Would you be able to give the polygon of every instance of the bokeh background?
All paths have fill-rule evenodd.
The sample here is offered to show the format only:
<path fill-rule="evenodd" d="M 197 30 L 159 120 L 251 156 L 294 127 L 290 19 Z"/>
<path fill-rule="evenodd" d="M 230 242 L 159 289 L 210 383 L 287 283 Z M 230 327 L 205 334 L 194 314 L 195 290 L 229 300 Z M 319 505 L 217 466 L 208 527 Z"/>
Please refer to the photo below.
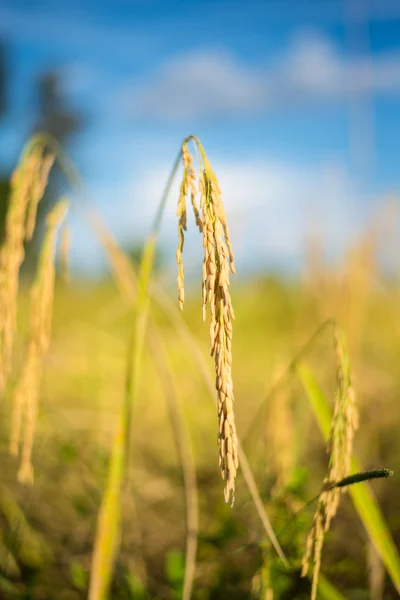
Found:
<path fill-rule="evenodd" d="M 329 257 L 338 257 L 366 225 L 375 207 L 397 191 L 399 180 L 396 143 L 399 136 L 400 50 L 400 9 L 396 1 L 352 0 L 182 3 L 149 1 L 85 2 L 2 2 L 0 16 L 1 56 L 1 113 L 0 166 L 5 178 L 14 164 L 25 138 L 36 128 L 46 128 L 65 142 L 112 229 L 127 244 L 147 228 L 182 137 L 193 132 L 203 141 L 218 170 L 237 244 L 238 267 L 298 271 L 305 259 L 305 239 L 317 231 Z M 92 238 L 76 224 L 74 265 L 85 272 L 100 270 L 99 252 Z M 165 225 L 164 238 L 173 237 L 171 223 Z M 170 202 L 170 219 L 174 216 L 175 202 Z"/>
<path fill-rule="evenodd" d="M 263 598 L 288 600 L 310 598 L 310 582 L 300 577 L 301 559 L 315 504 L 303 507 L 318 493 L 329 461 L 310 400 L 295 371 L 287 368 L 305 345 L 302 355 L 331 407 L 336 390 L 335 359 L 329 325 L 319 328 L 326 319 L 337 319 L 347 341 L 362 422 L 354 444 L 361 468 L 390 467 L 396 472 L 392 479 L 371 484 L 398 561 L 395 580 L 348 496 L 344 496 L 323 553 L 321 599 L 385 600 L 398 597 L 400 586 L 400 484 L 399 391 L 400 321 L 399 148 L 400 130 L 400 3 L 396 0 L 264 0 L 227 1 L 103 0 L 68 1 L 0 0 L 0 232 L 2 237 L 11 175 L 26 140 L 36 131 L 46 131 L 57 139 L 75 164 L 97 209 L 120 245 L 136 264 L 183 137 L 198 135 L 220 181 L 235 252 L 237 275 L 232 278 L 232 296 L 237 318 L 234 325 L 234 376 L 237 426 L 263 503 L 292 565 L 285 571 L 270 547 L 240 471 L 234 509 L 224 504 L 217 459 L 217 418 L 196 357 L 185 344 L 182 330 L 189 332 L 214 377 L 208 353 L 208 327 L 200 320 L 201 239 L 190 216 L 184 256 L 188 296 L 184 314 L 166 312 L 163 294 L 154 293 L 151 315 L 166 345 L 171 371 L 161 369 L 153 347 L 146 345 L 137 405 L 129 489 L 123 501 L 123 536 L 110 598 L 181 599 L 185 558 L 185 495 L 167 399 L 173 386 L 187 423 L 196 466 L 200 521 L 194 600 Z M 113 283 L 105 249 L 83 216 L 84 197 L 55 169 L 40 207 L 37 232 L 27 252 L 21 283 L 19 320 L 13 372 L 0 407 L 0 598 L 80 600 L 87 597 L 98 514 L 106 484 L 114 430 L 124 394 L 128 338 L 132 320 L 131 307 Z M 68 282 L 57 276 L 51 349 L 45 361 L 34 450 L 35 486 L 22 486 L 16 479 L 17 463 L 8 454 L 10 414 L 29 335 L 28 318 L 29 290 L 48 208 L 62 194 L 71 198 L 71 272 Z M 160 234 L 156 278 L 171 307 L 176 298 L 176 207 L 180 177 L 173 184 Z M 15 513 L 26 531 L 21 541 L 12 526 Z M 273 383 L 286 372 L 276 393 Z"/>

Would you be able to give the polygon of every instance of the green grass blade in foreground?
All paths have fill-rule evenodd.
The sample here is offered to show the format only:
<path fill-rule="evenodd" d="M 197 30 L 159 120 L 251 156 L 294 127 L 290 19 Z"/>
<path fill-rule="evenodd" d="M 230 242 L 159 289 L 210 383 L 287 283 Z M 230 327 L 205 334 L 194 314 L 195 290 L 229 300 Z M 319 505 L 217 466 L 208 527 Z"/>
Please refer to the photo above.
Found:
<path fill-rule="evenodd" d="M 141 371 L 141 366 L 147 326 L 149 302 L 150 302 L 149 289 L 154 262 L 156 242 L 156 236 L 152 234 L 147 241 L 143 251 L 143 256 L 141 261 L 138 282 L 138 294 L 135 318 L 132 326 L 128 364 L 126 391 L 125 408 L 127 432 L 126 441 L 127 445 L 126 449 L 128 457 L 130 456 L 131 434 L 133 407 L 136 401 Z"/>
<path fill-rule="evenodd" d="M 178 385 L 163 337 L 155 326 L 149 323 L 148 337 L 149 347 L 152 354 L 157 373 L 160 378 L 168 410 L 177 453 L 182 472 L 185 496 L 186 530 L 186 547 L 185 572 L 183 585 L 182 600 L 191 600 L 196 566 L 199 524 L 199 512 L 196 467 L 190 434 L 185 415 L 179 399 Z"/>
<path fill-rule="evenodd" d="M 326 577 L 321 574 L 320 573 L 319 578 L 318 592 L 320 600 L 346 600 L 344 596 L 337 589 Z"/>
<path fill-rule="evenodd" d="M 118 426 L 112 446 L 107 485 L 101 504 L 94 549 L 90 583 L 89 600 L 102 600 L 108 597 L 108 593 L 118 552 L 121 534 L 121 501 L 130 444 L 130 430 L 132 414 L 132 402 L 136 398 L 146 328 L 149 296 L 148 290 L 154 258 L 155 242 L 155 237 L 151 235 L 144 249 L 138 285 L 139 291 L 135 320 L 133 324 L 128 352 L 128 362 L 125 397 L 119 418 Z"/>
<path fill-rule="evenodd" d="M 381 512 L 375 497 L 369 484 L 365 482 L 348 487 L 356 510 L 390 577 L 396 589 L 400 594 L 400 557 L 386 522 Z M 332 414 L 328 403 L 309 368 L 302 364 L 297 366 L 297 372 L 303 385 L 325 441 L 328 439 Z M 356 459 L 352 459 L 352 471 L 357 472 L 362 470 Z"/>
<path fill-rule="evenodd" d="M 108 592 L 111 582 L 115 562 L 119 546 L 120 538 L 121 508 L 121 497 L 125 466 L 126 426 L 124 422 L 124 416 L 121 412 L 113 441 L 109 468 L 108 479 L 99 514 L 91 570 L 88 600 L 102 600 L 108 597 Z"/>
<path fill-rule="evenodd" d="M 103 600 L 107 598 L 121 538 L 121 501 L 126 472 L 128 467 L 127 463 L 130 456 L 132 417 L 140 379 L 144 345 L 148 318 L 148 312 L 150 296 L 149 292 L 153 269 L 157 239 L 170 189 L 180 162 L 180 153 L 179 153 L 167 183 L 157 211 L 153 227 L 145 245 L 140 266 L 138 284 L 138 297 L 132 325 L 128 351 L 128 364 L 126 381 L 125 396 L 119 420 L 119 425 L 112 449 L 107 487 L 101 505 L 93 558 L 93 570 L 90 583 L 89 600 Z"/>

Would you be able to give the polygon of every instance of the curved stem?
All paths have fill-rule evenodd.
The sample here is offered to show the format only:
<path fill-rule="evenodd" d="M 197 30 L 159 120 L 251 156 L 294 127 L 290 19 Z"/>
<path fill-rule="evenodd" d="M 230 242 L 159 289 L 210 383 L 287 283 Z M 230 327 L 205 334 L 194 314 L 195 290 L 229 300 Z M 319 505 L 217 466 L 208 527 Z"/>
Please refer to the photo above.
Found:
<path fill-rule="evenodd" d="M 179 167 L 182 154 L 181 149 L 178 154 L 165 186 L 158 208 L 154 221 L 152 229 L 152 235 L 158 235 L 160 228 L 168 197 L 171 190 L 173 181 L 175 177 Z"/>

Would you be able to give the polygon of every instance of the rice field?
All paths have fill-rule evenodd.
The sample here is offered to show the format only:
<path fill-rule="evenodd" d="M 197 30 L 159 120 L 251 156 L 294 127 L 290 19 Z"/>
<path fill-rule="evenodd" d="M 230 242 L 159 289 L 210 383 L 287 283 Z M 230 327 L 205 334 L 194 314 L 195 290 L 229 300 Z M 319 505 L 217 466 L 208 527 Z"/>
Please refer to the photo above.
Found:
<path fill-rule="evenodd" d="M 229 202 L 218 185 L 218 165 L 211 165 L 201 142 L 192 136 L 184 140 L 138 266 L 131 262 L 104 224 L 73 164 L 52 139 L 38 135 L 27 143 L 13 177 L 4 240 L 0 256 L 0 377 L 2 392 L 0 431 L 1 472 L 0 505 L 0 597 L 45 599 L 207 599 L 397 598 L 400 591 L 399 435 L 399 285 L 379 268 L 378 254 L 393 241 L 385 232 L 392 225 L 383 218 L 378 232 L 369 229 L 339 265 L 327 266 L 320 251 L 314 248 L 302 278 L 286 280 L 264 276 L 249 279 L 234 271 L 235 239 L 231 239 L 225 209 Z M 102 246 L 110 275 L 102 281 L 88 283 L 68 272 L 68 202 L 62 198 L 48 215 L 36 273 L 32 281 L 20 276 L 26 241 L 32 237 L 38 208 L 54 161 L 58 162 L 72 188 L 84 196 L 83 219 L 87 219 Z M 177 291 L 173 296 L 163 288 L 162 275 L 153 270 L 158 234 L 166 202 L 177 203 Z M 203 271 L 197 286 L 184 285 L 184 243 L 188 211 L 192 211 L 204 248 Z M 181 179 L 180 198 L 170 197 L 171 181 Z"/>

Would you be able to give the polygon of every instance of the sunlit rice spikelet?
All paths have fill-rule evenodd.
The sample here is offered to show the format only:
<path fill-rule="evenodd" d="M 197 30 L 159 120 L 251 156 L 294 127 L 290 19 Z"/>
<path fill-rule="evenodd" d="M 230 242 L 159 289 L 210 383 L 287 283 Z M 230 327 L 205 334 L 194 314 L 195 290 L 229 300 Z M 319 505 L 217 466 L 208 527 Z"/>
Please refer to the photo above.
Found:
<path fill-rule="evenodd" d="M 353 448 L 354 434 L 358 427 L 358 414 L 355 395 L 351 379 L 351 372 L 345 337 L 336 326 L 334 332 L 334 344 L 336 360 L 337 380 L 337 387 L 335 399 L 334 410 L 327 449 L 330 454 L 328 473 L 324 481 L 324 488 L 320 496 L 312 527 L 307 539 L 306 552 L 303 558 L 303 576 L 307 574 L 312 557 L 314 564 L 313 571 L 312 600 L 316 598 L 318 579 L 321 562 L 321 557 L 325 533 L 329 530 L 331 522 L 337 512 L 340 499 L 340 494 L 346 491 L 347 487 L 328 487 L 343 479 L 349 475 Z"/>
<path fill-rule="evenodd" d="M 326 482 L 330 483 L 338 481 L 350 475 L 350 468 L 353 446 L 354 434 L 358 427 L 358 413 L 354 389 L 352 385 L 350 364 L 344 334 L 336 327 L 334 331 L 334 344 L 336 360 L 337 378 L 337 388 L 335 400 L 333 419 L 331 425 L 328 447 L 330 454 L 329 470 Z M 346 491 L 346 488 L 335 488 L 329 496 L 329 501 L 326 506 L 326 512 L 325 531 L 329 529 L 331 519 L 335 516 L 339 503 L 340 494 Z"/>
<path fill-rule="evenodd" d="M 341 465 L 342 472 L 339 478 L 344 478 L 349 474 L 353 443 L 355 431 L 358 429 L 359 423 L 358 412 L 354 390 L 352 385 L 351 372 L 346 342 L 343 332 L 335 328 L 334 335 L 334 339 L 337 368 L 338 392 L 335 405 L 335 413 L 332 425 L 331 434 L 331 440 L 338 439 L 341 447 L 338 454 L 342 460 Z M 343 439 L 339 436 L 339 432 L 342 433 Z"/>
<path fill-rule="evenodd" d="M 24 419 L 24 429 L 22 438 L 21 462 L 17 478 L 23 483 L 33 483 L 33 472 L 31 460 L 38 402 L 42 363 L 50 342 L 55 274 L 55 256 L 57 232 L 66 215 L 68 205 L 67 201 L 61 201 L 52 209 L 47 218 L 47 227 L 41 251 L 36 277 L 31 290 L 30 323 L 30 334 L 26 358 L 16 391 L 11 434 L 10 449 L 13 454 L 17 456 L 20 443 L 22 419 Z"/>
<path fill-rule="evenodd" d="M 232 376 L 232 322 L 234 316 L 229 287 L 229 271 L 235 273 L 233 252 L 217 177 L 213 171 L 201 145 L 197 141 L 203 164 L 200 173 L 200 212 L 196 203 L 192 160 L 184 143 L 182 150 L 182 157 L 184 165 L 184 174 L 178 204 L 178 215 L 179 245 L 177 250 L 179 302 L 179 307 L 183 307 L 183 269 L 182 264 L 183 232 L 186 228 L 186 197 L 191 186 L 192 192 L 192 204 L 197 224 L 203 235 L 204 258 L 202 280 L 202 314 L 205 321 L 208 304 L 210 313 L 210 353 L 214 357 L 216 374 L 216 387 L 218 395 L 219 461 L 222 476 L 225 481 L 225 501 L 234 500 L 235 480 L 238 467 L 238 449 L 233 407 L 234 398 Z"/>
<path fill-rule="evenodd" d="M 185 187 L 184 191 L 186 196 L 188 195 L 190 187 L 190 194 L 191 202 L 195 218 L 196 224 L 200 232 L 202 231 L 202 223 L 198 206 L 196 200 L 197 191 L 196 180 L 196 176 L 193 164 L 193 159 L 191 155 L 188 150 L 186 142 L 182 147 L 182 158 L 184 166 L 184 179 Z"/>
<path fill-rule="evenodd" d="M 195 171 L 193 165 L 193 159 L 187 148 L 185 141 L 182 146 L 182 159 L 184 168 L 183 179 L 181 184 L 177 210 L 178 222 L 178 235 L 179 241 L 176 253 L 176 257 L 178 268 L 178 304 L 180 309 L 183 310 L 184 298 L 184 270 L 182 260 L 182 255 L 184 244 L 184 233 L 187 229 L 187 213 L 186 200 L 190 189 L 192 207 L 194 212 L 197 225 L 201 232 L 201 221 L 199 211 L 196 202 L 196 196 L 197 192 Z"/>
<path fill-rule="evenodd" d="M 176 259 L 178 267 L 178 275 L 177 279 L 178 287 L 178 305 L 181 310 L 183 309 L 184 301 L 184 270 L 182 260 L 182 255 L 184 244 L 184 232 L 187 228 L 186 200 L 183 191 L 183 184 L 182 182 L 178 205 L 177 215 L 178 217 L 178 237 L 179 241 L 177 250 L 176 251 Z"/>
<path fill-rule="evenodd" d="M 31 239 L 35 223 L 38 203 L 42 197 L 46 186 L 49 173 L 54 160 L 52 155 L 45 155 L 43 146 L 37 143 L 21 160 L 11 179 L 11 190 L 5 225 L 5 238 L 0 253 L 0 391 L 4 386 L 10 369 L 13 341 L 16 325 L 17 300 L 19 284 L 19 271 L 24 258 L 24 241 Z"/>

